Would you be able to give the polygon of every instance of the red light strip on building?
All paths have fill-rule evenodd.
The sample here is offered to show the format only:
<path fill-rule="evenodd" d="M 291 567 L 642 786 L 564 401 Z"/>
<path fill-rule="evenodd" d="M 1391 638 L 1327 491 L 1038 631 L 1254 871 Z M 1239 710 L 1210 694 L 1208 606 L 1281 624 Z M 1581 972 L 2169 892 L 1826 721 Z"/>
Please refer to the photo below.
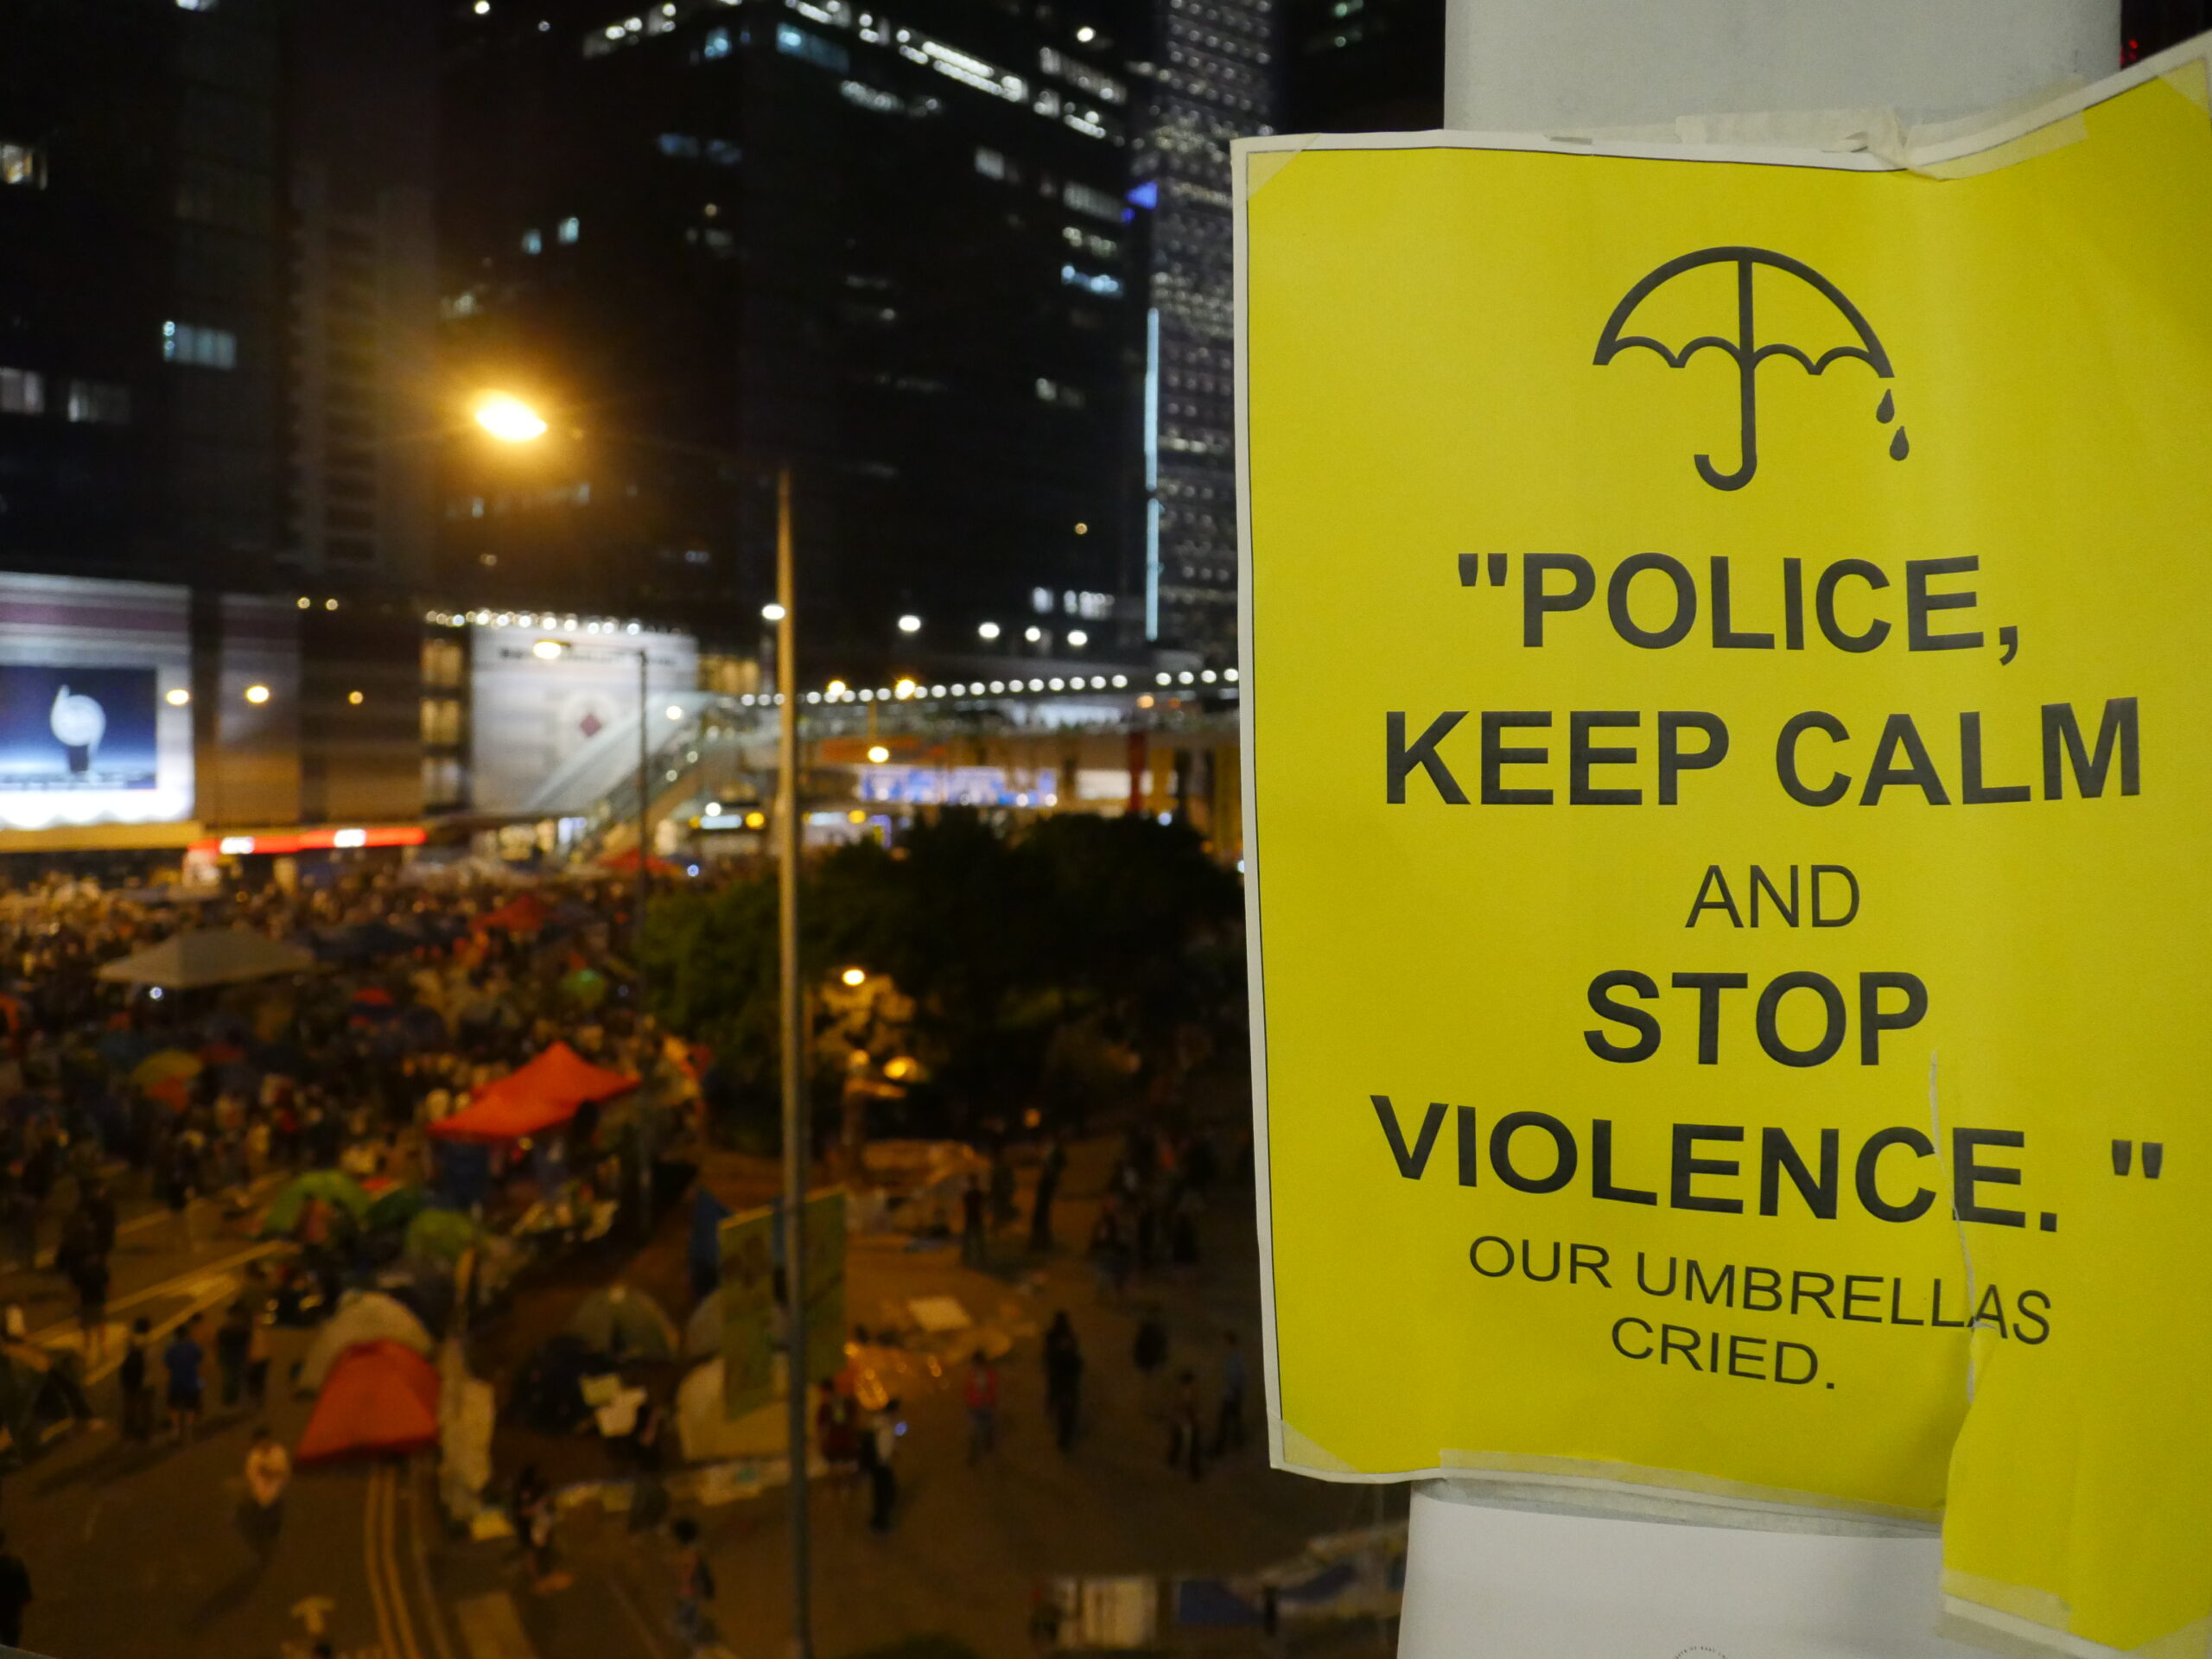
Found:
<path fill-rule="evenodd" d="M 426 831 L 419 826 L 384 826 L 377 827 L 316 829 L 266 834 L 229 836 L 190 842 L 189 852 L 211 855 L 283 855 L 304 851 L 423 845 L 427 840 Z"/>

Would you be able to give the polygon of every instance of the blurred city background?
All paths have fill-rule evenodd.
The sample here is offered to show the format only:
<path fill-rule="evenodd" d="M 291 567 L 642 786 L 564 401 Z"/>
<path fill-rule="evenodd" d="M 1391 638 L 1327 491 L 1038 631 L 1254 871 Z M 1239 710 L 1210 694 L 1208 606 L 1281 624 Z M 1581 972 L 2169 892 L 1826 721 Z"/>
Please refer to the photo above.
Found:
<path fill-rule="evenodd" d="M 1354 1652 L 1388 1643 L 1403 1560 L 1402 1492 L 1275 1475 L 1268 1465 L 1243 975 L 1230 142 L 1268 131 L 1421 130 L 1441 120 L 1443 0 L 0 0 L 0 1637 L 42 1654 L 488 1659 L 788 1650 L 796 1625 L 788 1395 L 807 1423 L 814 1650 L 931 1659 L 1075 1651 Z M 785 1184 L 779 995 L 796 987 L 811 1151 L 804 1354 L 791 1354 L 775 1204 Z M 803 925 L 791 981 L 777 959 L 779 716 L 795 709 Z M 2130 60 L 2204 28 L 2202 0 L 2130 0 Z M 779 525 L 789 529 L 792 614 L 778 602 Z"/>

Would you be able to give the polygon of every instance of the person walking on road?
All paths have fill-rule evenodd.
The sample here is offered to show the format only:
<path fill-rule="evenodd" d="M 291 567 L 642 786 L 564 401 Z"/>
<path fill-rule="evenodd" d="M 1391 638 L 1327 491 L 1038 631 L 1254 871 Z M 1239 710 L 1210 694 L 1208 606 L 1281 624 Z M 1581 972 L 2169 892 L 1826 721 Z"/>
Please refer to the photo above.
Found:
<path fill-rule="evenodd" d="M 1170 1439 L 1166 1462 L 1172 1466 L 1186 1466 L 1193 1482 L 1203 1478 L 1205 1449 L 1195 1374 L 1187 1369 L 1180 1373 L 1170 1418 Z"/>
<path fill-rule="evenodd" d="M 861 1466 L 869 1481 L 871 1498 L 870 1528 L 883 1535 L 892 1530 L 899 1487 L 893 1463 L 899 1429 L 895 1415 L 899 1402 L 894 1398 L 873 1413 L 861 1435 Z"/>
<path fill-rule="evenodd" d="M 34 1597 L 27 1567 L 19 1556 L 7 1548 L 6 1534 L 0 1530 L 0 1644 L 13 1649 L 22 1646 L 23 1613 Z"/>
<path fill-rule="evenodd" d="M 118 1372 L 121 1408 L 121 1432 L 126 1439 L 147 1443 L 153 1438 L 155 1420 L 153 1393 L 148 1379 L 150 1323 L 143 1316 L 134 1320 Z"/>
<path fill-rule="evenodd" d="M 1084 1363 L 1080 1345 L 1065 1311 L 1058 1312 L 1046 1338 L 1044 1358 L 1046 1374 L 1047 1409 L 1054 1426 L 1056 1445 L 1062 1452 L 1071 1452 L 1077 1433 Z"/>
<path fill-rule="evenodd" d="M 204 1400 L 203 1368 L 206 1352 L 195 1338 L 197 1319 L 188 1320 L 177 1328 L 162 1357 L 168 1377 L 167 1399 L 173 1432 L 180 1442 L 191 1440 L 202 1413 Z"/>
<path fill-rule="evenodd" d="M 697 1523 L 689 1516 L 677 1519 L 670 1529 L 677 1548 L 675 1564 L 677 1591 L 673 1624 L 691 1653 L 709 1648 L 714 1634 L 704 1605 L 715 1597 L 715 1586 L 712 1570 L 699 1541 Z"/>
<path fill-rule="evenodd" d="M 986 1267 L 988 1252 L 987 1203 L 986 1195 L 980 1179 L 970 1175 L 961 1195 L 962 1219 L 961 1247 L 963 1265 L 980 1270 Z"/>
<path fill-rule="evenodd" d="M 256 1428 L 245 1463 L 246 1499 L 240 1511 L 240 1526 L 255 1554 L 265 1560 L 273 1549 L 282 1527 L 283 1498 L 292 1474 L 289 1456 L 265 1427 Z"/>
<path fill-rule="evenodd" d="M 973 1355 L 963 1388 L 963 1398 L 969 1419 L 968 1460 L 971 1465 L 981 1457 L 995 1449 L 1000 1391 L 999 1372 L 985 1351 L 978 1348 Z"/>
<path fill-rule="evenodd" d="M 1243 1408 L 1248 1377 L 1246 1361 L 1235 1332 L 1224 1332 L 1224 1348 L 1219 1369 L 1219 1401 L 1212 1452 L 1217 1459 L 1230 1449 L 1241 1450 L 1246 1442 Z"/>
<path fill-rule="evenodd" d="M 1052 1248 L 1052 1213 L 1058 1183 L 1066 1161 L 1057 1135 L 1048 1141 L 1033 1197 L 1029 1249 L 1032 1254 L 1047 1254 Z"/>
<path fill-rule="evenodd" d="M 72 1277 L 79 1299 L 79 1313 L 81 1334 L 81 1353 L 86 1372 L 105 1359 L 106 1352 L 106 1306 L 111 1278 L 106 1255 L 95 1250 L 80 1256 L 75 1263 Z"/>
<path fill-rule="evenodd" d="M 242 1300 L 232 1302 L 215 1335 L 215 1351 L 219 1382 L 219 1402 L 226 1410 L 236 1407 L 243 1395 L 248 1350 L 251 1345 L 253 1324 L 246 1302 Z"/>

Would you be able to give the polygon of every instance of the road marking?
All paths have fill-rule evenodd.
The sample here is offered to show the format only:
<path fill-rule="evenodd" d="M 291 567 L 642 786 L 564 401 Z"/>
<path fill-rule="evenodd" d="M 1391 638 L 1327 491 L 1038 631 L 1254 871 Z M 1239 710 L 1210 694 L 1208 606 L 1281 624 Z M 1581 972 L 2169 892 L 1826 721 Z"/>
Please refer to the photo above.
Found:
<path fill-rule="evenodd" d="M 610 1577 L 609 1583 L 639 1635 L 643 1647 L 651 1659 L 664 1659 L 664 1649 L 627 1586 L 619 1576 Z"/>
<path fill-rule="evenodd" d="M 385 1589 L 390 1598 L 393 1624 L 400 1637 L 400 1659 L 421 1659 L 402 1578 L 399 1573 L 395 1543 L 398 1501 L 398 1471 L 388 1463 L 376 1470 L 372 1478 L 382 1477 L 385 1493 L 381 1508 L 376 1561 L 384 1574 Z"/>
<path fill-rule="evenodd" d="M 513 1600 L 503 1591 L 461 1600 L 454 1607 L 454 1618 L 471 1659 L 538 1659 L 524 1630 Z"/>
<path fill-rule="evenodd" d="M 363 1527 L 365 1569 L 381 1647 L 386 1652 L 406 1657 L 395 1643 L 393 1625 L 379 1568 L 378 1519 L 384 1471 L 380 1465 L 372 1468 L 367 1480 Z"/>
<path fill-rule="evenodd" d="M 410 1467 L 408 1530 L 424 1618 L 438 1659 L 453 1659 L 442 1615 L 429 1571 L 423 1517 L 435 1498 L 430 1491 L 428 1465 L 417 1462 Z"/>
<path fill-rule="evenodd" d="M 274 1254 L 283 1246 L 263 1243 L 227 1257 L 194 1267 L 156 1284 L 108 1302 L 107 1308 L 111 1314 L 148 1301 L 187 1292 L 194 1285 Z M 31 1335 L 32 1342 L 51 1346 L 54 1339 L 76 1329 L 79 1322 L 73 1315 L 47 1325 Z"/>

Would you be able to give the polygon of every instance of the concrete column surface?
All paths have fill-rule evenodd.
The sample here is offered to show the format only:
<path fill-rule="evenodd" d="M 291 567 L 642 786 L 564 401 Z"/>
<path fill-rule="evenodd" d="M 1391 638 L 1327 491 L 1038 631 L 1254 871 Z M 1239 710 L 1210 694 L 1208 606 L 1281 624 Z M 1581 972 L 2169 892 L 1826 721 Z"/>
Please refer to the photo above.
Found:
<path fill-rule="evenodd" d="M 2094 80 L 2120 67 L 2120 0 L 1447 0 L 1445 101 L 1446 124 L 1462 130 L 1548 131 L 1668 122 L 1682 116 L 1875 108 L 1893 109 L 1908 123 L 1958 118 L 2046 88 L 2072 75 Z"/>

